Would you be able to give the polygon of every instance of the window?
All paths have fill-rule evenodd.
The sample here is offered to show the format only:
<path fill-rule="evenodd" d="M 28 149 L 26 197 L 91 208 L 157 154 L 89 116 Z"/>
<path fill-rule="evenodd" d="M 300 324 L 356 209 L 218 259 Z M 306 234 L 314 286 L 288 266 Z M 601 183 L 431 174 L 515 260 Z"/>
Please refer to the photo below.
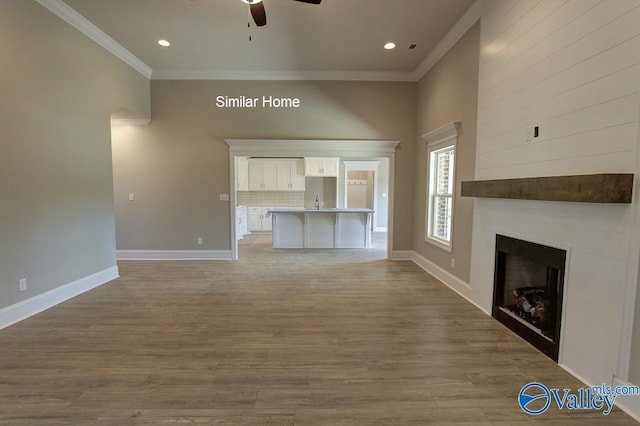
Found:
<path fill-rule="evenodd" d="M 429 169 L 426 217 L 426 241 L 450 252 L 452 251 L 453 212 L 454 204 L 455 172 L 455 157 L 458 123 L 452 123 L 433 131 L 424 136 L 428 143 L 428 163 Z"/>

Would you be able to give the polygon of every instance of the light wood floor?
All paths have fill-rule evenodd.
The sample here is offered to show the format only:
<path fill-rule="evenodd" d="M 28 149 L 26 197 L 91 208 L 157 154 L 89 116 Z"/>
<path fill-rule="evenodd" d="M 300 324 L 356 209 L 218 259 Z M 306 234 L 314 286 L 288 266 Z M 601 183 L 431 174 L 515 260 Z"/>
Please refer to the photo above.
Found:
<path fill-rule="evenodd" d="M 282 425 L 324 424 L 331 425 L 371 424 L 532 425 L 636 424 L 618 409 L 606 418 L 600 413 L 566 413 L 552 410 L 536 418 L 528 417 L 517 407 L 516 395 L 523 385 L 535 379 L 549 386 L 578 389 L 582 384 L 491 318 L 485 315 L 410 262 L 391 262 L 384 259 L 384 250 L 302 251 L 270 249 L 266 237 L 250 237 L 241 244 L 240 262 L 119 262 L 121 278 L 30 319 L 0 331 L 0 424 L 19 425 L 110 424 L 114 425 L 179 423 Z"/>

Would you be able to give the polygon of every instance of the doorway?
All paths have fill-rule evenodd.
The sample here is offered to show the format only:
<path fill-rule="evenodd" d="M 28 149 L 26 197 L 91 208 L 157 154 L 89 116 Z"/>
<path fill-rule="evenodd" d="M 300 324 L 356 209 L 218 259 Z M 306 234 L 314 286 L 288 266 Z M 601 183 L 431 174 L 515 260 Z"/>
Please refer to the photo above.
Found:
<path fill-rule="evenodd" d="M 374 171 L 364 171 L 352 170 L 348 172 L 347 181 L 346 208 L 374 209 Z"/>
<path fill-rule="evenodd" d="M 238 260 L 238 241 L 236 237 L 237 178 L 236 173 L 237 159 L 243 157 L 255 157 L 276 158 L 295 157 L 299 158 L 312 157 L 336 157 L 341 159 L 337 189 L 338 195 L 338 208 L 345 208 L 345 194 L 346 170 L 358 168 L 351 163 L 360 163 L 360 167 L 370 167 L 363 170 L 377 170 L 380 163 L 384 163 L 381 168 L 384 172 L 374 173 L 374 189 L 383 174 L 385 184 L 383 192 L 378 196 L 374 197 L 374 209 L 379 209 L 376 213 L 375 230 L 383 233 L 384 239 L 379 243 L 387 258 L 391 253 L 392 249 L 393 217 L 393 187 L 395 151 L 399 141 L 359 140 L 250 140 L 228 139 L 224 141 L 229 145 L 230 185 L 231 243 L 232 259 Z M 385 200 L 379 207 L 377 202 L 379 197 Z"/>

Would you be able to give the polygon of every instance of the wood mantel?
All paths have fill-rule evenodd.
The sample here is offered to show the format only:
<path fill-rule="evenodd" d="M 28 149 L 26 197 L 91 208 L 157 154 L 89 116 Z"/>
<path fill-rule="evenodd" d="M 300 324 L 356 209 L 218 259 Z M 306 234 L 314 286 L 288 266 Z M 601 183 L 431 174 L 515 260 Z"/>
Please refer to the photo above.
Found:
<path fill-rule="evenodd" d="M 558 201 L 597 203 L 631 203 L 634 174 L 594 174 L 592 175 L 584 175 L 540 177 L 476 181 L 463 181 L 461 191 L 462 197 L 474 197 Z"/>

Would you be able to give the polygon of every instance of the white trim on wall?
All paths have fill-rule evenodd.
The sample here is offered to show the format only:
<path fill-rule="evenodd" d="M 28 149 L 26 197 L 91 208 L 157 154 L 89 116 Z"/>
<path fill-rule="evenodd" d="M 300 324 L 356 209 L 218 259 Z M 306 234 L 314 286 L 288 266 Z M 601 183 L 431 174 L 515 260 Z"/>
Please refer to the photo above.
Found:
<path fill-rule="evenodd" d="M 491 312 L 486 310 L 472 299 L 472 290 L 470 285 L 427 259 L 416 252 L 411 250 L 393 251 L 390 257 L 391 260 L 409 260 L 414 262 L 415 264 L 447 286 L 487 315 L 491 316 Z"/>
<path fill-rule="evenodd" d="M 232 252 L 229 250 L 117 250 L 116 254 L 118 260 L 232 260 Z"/>
<path fill-rule="evenodd" d="M 107 283 L 119 277 L 118 269 L 117 265 L 104 270 L 66 284 L 4 308 L 0 310 L 0 329 L 4 328 L 35 315 L 52 307 L 97 287 Z"/>
<path fill-rule="evenodd" d="M 640 397 L 636 396 L 618 396 L 615 401 L 615 405 L 630 416 L 636 421 L 640 422 Z M 637 386 L 638 384 L 631 383 L 614 376 L 612 382 L 612 387 L 619 386 Z"/>
<path fill-rule="evenodd" d="M 428 165 L 428 172 L 427 176 L 425 214 L 424 222 L 425 224 L 424 241 L 450 253 L 453 253 L 453 245 L 455 229 L 454 224 L 456 188 L 455 184 L 457 175 L 457 170 L 455 158 L 457 158 L 457 139 L 461 122 L 451 122 L 426 133 L 422 137 L 427 143 L 427 156 L 426 161 Z M 433 230 L 433 217 L 435 214 L 434 197 L 437 178 L 439 172 L 436 166 L 437 160 L 436 156 L 439 152 L 445 150 L 453 151 L 454 155 L 453 168 L 453 188 L 451 196 L 451 212 L 449 225 L 450 229 L 449 241 L 447 241 L 436 236 Z"/>
<path fill-rule="evenodd" d="M 94 41 L 134 69 L 147 78 L 151 78 L 152 73 L 152 69 L 142 61 L 121 45 L 76 11 L 61 0 L 36 0 L 36 1 L 69 24 Z"/>

